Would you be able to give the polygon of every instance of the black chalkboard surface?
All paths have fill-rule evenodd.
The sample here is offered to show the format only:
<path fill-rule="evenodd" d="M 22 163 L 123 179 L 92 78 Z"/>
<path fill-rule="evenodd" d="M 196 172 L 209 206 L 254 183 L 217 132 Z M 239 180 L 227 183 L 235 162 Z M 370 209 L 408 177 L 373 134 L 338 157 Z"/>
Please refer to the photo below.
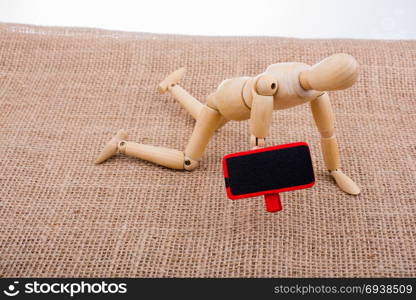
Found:
<path fill-rule="evenodd" d="M 226 155 L 223 159 L 223 165 L 227 194 L 230 199 L 238 199 L 263 195 L 276 195 L 281 192 L 311 187 L 314 183 L 314 175 L 310 152 L 308 145 L 304 142 L 300 142 L 235 153 Z"/>

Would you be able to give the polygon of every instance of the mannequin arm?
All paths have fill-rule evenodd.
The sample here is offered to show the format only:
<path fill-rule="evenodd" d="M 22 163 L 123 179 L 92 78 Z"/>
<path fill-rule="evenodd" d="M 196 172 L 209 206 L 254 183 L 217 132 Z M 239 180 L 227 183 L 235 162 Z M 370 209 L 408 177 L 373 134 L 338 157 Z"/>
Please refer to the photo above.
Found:
<path fill-rule="evenodd" d="M 339 169 L 340 167 L 339 151 L 338 150 L 337 141 L 335 137 L 334 118 L 330 101 L 329 96 L 325 93 L 314 100 L 310 102 L 311 106 L 311 110 L 314 118 L 315 123 L 321 135 L 321 146 L 324 158 L 325 163 L 329 171 L 333 171 Z"/>
<path fill-rule="evenodd" d="M 311 106 L 311 110 L 317 127 L 321 135 L 321 148 L 325 164 L 330 173 L 334 178 L 341 189 L 347 193 L 354 195 L 360 194 L 360 188 L 346 175 L 342 172 L 337 140 L 335 135 L 334 118 L 329 97 L 326 92 L 316 99 L 310 102 Z"/>
<path fill-rule="evenodd" d="M 250 120 L 249 122 L 251 135 L 252 137 L 250 142 L 252 147 L 260 146 L 264 146 L 264 140 L 267 136 L 269 132 L 269 128 L 271 123 L 273 110 L 273 96 L 265 96 L 254 94 L 253 99 L 251 110 Z"/>

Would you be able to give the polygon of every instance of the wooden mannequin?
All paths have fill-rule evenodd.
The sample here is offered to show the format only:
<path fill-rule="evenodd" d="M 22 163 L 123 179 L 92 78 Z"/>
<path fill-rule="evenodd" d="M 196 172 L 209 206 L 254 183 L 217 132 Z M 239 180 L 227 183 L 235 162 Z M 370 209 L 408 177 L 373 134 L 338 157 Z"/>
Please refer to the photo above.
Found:
<path fill-rule="evenodd" d="M 354 58 L 347 54 L 335 54 L 312 66 L 301 63 L 280 63 L 270 65 L 265 72 L 255 77 L 240 77 L 226 80 L 221 83 L 215 92 L 207 96 L 207 103 L 203 104 L 192 96 L 178 84 L 186 70 L 182 68 L 172 73 L 163 81 L 159 85 L 159 89 L 162 93 L 169 92 L 196 120 L 196 124 L 189 141 L 184 151 L 135 143 L 127 140 L 127 134 L 123 131 L 119 131 L 116 135 L 105 147 L 96 161 L 97 164 L 103 162 L 118 152 L 152 162 L 169 168 L 178 169 L 193 170 L 198 166 L 207 145 L 216 130 L 230 120 L 240 121 L 249 119 L 251 137 L 250 144 L 252 148 L 265 146 L 265 139 L 268 135 L 273 110 L 284 109 L 309 102 L 316 125 L 321 135 L 321 146 L 325 165 L 341 189 L 350 194 L 356 195 L 360 193 L 359 187 L 346 175 L 340 170 L 340 161 L 337 141 L 335 136 L 334 119 L 329 97 L 326 91 L 346 89 L 354 84 L 358 76 L 358 64 Z"/>

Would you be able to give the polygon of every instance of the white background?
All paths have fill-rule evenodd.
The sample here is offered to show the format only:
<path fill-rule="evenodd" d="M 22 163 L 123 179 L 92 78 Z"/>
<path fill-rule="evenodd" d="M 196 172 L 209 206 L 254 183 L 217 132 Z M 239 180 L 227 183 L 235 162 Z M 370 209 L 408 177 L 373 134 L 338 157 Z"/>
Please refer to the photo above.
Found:
<path fill-rule="evenodd" d="M 0 22 L 21 23 L 44 25 L 90 27 L 130 31 L 161 33 L 202 35 L 260 35 L 310 38 L 412 39 L 416 39 L 416 1 L 412 0 L 271 0 L 232 1 L 222 0 L 173 0 L 169 1 L 155 0 L 70 0 L 0 0 Z"/>

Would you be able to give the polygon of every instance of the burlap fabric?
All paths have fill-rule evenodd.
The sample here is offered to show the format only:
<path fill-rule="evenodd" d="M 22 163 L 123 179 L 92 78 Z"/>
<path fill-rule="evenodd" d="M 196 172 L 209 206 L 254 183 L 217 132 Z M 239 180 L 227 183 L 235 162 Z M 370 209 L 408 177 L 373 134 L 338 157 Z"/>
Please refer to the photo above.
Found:
<path fill-rule="evenodd" d="M 281 38 L 191 37 L 117 32 L 89 29 L 51 28 L 0 23 L 0 276 L 84 276 L 197 277 L 416 276 L 416 192 L 415 188 L 416 68 L 416 41 L 312 40 Z M 307 105 L 275 112 L 269 145 L 300 141 L 307 141 L 311 146 L 317 181 L 313 188 L 282 194 L 284 211 L 276 214 L 266 213 L 262 198 L 231 201 L 226 198 L 220 160 L 225 154 L 248 149 L 248 122 L 231 122 L 220 130 L 209 145 L 200 168 L 192 172 L 174 171 L 136 159 L 119 155 L 99 166 L 92 164 L 103 146 L 120 128 L 125 128 L 133 141 L 183 150 L 195 122 L 171 96 L 158 94 L 157 85 L 170 72 L 184 65 L 188 70 L 181 85 L 202 101 L 224 79 L 236 76 L 259 74 L 272 62 L 299 61 L 312 64 L 335 52 L 346 52 L 355 56 L 361 65 L 360 79 L 351 89 L 331 93 L 344 170 L 362 187 L 362 194 L 357 197 L 347 195 L 338 189 L 325 170 L 319 145 L 319 137 Z"/>

